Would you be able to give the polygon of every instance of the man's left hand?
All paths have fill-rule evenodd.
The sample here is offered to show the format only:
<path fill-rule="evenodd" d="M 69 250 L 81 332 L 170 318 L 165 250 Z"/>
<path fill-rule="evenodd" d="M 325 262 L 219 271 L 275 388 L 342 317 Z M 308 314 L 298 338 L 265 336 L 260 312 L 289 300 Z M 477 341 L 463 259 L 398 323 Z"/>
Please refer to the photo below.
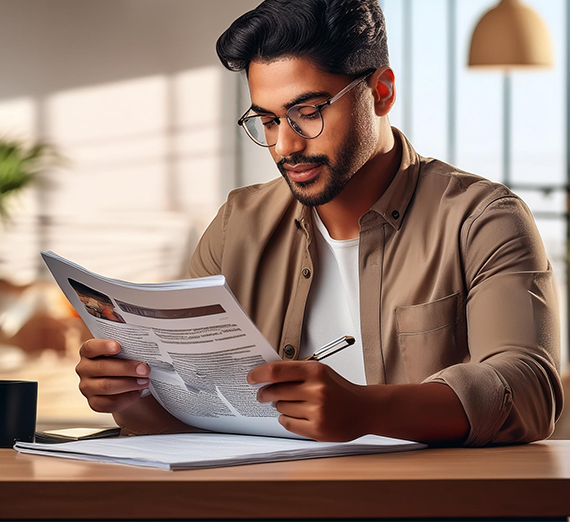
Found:
<path fill-rule="evenodd" d="M 258 391 L 258 400 L 263 403 L 272 402 L 280 414 L 279 421 L 288 431 L 320 441 L 340 442 L 352 440 L 365 434 L 364 426 L 367 414 L 365 404 L 364 387 L 349 382 L 325 364 L 313 361 L 270 362 L 253 369 L 248 375 L 248 383 L 253 384 L 269 383 Z"/>

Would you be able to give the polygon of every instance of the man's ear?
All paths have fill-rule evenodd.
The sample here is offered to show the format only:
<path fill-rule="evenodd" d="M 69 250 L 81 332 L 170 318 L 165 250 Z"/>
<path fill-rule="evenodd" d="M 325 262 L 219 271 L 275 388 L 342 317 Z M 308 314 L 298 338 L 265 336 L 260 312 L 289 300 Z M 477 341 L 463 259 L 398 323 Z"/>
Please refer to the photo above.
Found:
<path fill-rule="evenodd" d="M 378 116 L 386 116 L 390 111 L 394 104 L 396 99 L 395 76 L 393 70 L 389 67 L 383 67 L 375 71 L 372 75 L 369 82 L 374 97 L 375 111 Z"/>

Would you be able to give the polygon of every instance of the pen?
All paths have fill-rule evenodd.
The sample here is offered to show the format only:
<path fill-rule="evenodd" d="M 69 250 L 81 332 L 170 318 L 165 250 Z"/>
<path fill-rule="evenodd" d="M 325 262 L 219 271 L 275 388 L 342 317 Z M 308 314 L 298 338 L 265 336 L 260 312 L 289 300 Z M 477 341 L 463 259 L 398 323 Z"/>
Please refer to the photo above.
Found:
<path fill-rule="evenodd" d="M 320 361 L 327 357 L 328 357 L 354 344 L 356 340 L 351 336 L 342 336 L 340 338 L 330 342 L 322 347 L 318 350 L 312 355 L 308 357 L 301 359 L 305 361 L 313 360 Z"/>

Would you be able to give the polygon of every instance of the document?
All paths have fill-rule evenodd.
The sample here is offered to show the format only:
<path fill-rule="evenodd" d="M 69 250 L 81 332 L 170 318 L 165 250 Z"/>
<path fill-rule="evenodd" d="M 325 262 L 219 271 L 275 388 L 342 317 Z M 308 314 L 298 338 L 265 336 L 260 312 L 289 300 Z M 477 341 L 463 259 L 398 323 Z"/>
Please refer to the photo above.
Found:
<path fill-rule="evenodd" d="M 224 277 L 220 276 L 152 284 L 139 284 L 102 277 L 50 251 L 41 255 L 65 295 L 95 337 L 115 340 L 122 346 L 118 357 L 144 362 L 151 368 L 149 389 L 158 402 L 174 416 L 191 426 L 218 432 L 300 438 L 282 427 L 277 420 L 279 414 L 271 404 L 260 404 L 256 398 L 258 387 L 250 385 L 245 378 L 251 369 L 270 361 L 281 361 L 280 357 L 243 310 L 229 288 Z"/>
<path fill-rule="evenodd" d="M 340 443 L 329 443 L 281 438 L 211 433 L 192 433 L 183 434 L 136 436 L 53 444 L 17 442 L 14 448 L 23 453 L 27 453 L 68 458 L 175 470 L 209 468 L 268 462 L 274 462 L 336 456 L 407 451 L 424 448 L 424 444 L 371 435 L 365 436 L 350 442 Z"/>

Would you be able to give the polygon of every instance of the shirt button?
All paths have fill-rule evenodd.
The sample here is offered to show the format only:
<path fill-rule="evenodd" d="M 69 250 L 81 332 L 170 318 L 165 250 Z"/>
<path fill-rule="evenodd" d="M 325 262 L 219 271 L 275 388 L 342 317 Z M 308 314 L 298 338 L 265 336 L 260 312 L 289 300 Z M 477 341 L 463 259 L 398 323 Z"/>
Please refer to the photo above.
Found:
<path fill-rule="evenodd" d="M 295 349 L 291 344 L 287 344 L 284 348 L 284 353 L 287 358 L 293 358 L 293 357 L 295 354 Z"/>
<path fill-rule="evenodd" d="M 307 279 L 309 279 L 311 275 L 311 273 L 310 269 L 306 268 L 305 267 L 302 271 L 303 276 Z"/>
<path fill-rule="evenodd" d="M 392 212 L 392 216 L 394 219 L 398 219 L 400 216 L 399 212 L 396 210 Z"/>

